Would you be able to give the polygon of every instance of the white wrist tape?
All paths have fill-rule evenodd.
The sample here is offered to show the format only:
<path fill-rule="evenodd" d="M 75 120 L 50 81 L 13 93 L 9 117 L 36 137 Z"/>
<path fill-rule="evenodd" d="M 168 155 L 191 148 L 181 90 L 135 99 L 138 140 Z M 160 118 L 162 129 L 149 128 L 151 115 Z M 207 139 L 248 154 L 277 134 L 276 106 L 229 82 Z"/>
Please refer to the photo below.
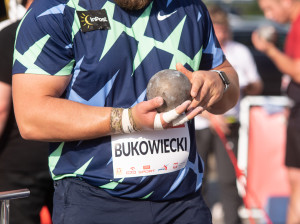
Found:
<path fill-rule="evenodd" d="M 157 113 L 155 117 L 154 124 L 154 130 L 163 130 L 164 129 L 161 122 L 160 117 L 160 113 Z"/>
<path fill-rule="evenodd" d="M 122 129 L 124 133 L 130 133 L 135 132 L 135 131 L 130 121 L 128 109 L 124 109 L 122 113 Z"/>

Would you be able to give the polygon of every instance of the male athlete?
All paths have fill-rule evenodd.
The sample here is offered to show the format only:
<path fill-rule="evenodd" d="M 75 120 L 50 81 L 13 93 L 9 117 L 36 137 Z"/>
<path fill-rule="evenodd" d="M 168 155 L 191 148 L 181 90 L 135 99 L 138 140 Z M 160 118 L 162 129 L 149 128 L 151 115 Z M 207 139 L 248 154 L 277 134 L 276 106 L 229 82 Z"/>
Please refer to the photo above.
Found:
<path fill-rule="evenodd" d="M 33 3 L 21 23 L 16 38 L 13 73 L 13 94 L 16 117 L 23 138 L 50 142 L 49 166 L 55 185 L 53 223 L 140 223 L 211 223 L 211 214 L 204 202 L 200 192 L 203 172 L 203 165 L 196 149 L 193 118 L 204 110 L 217 114 L 223 113 L 234 106 L 239 96 L 239 88 L 237 74 L 227 61 L 216 39 L 208 13 L 203 3 L 198 0 L 125 1 L 99 0 L 40 0 Z M 170 111 L 163 113 L 157 113 L 156 108 L 163 104 L 163 99 L 159 97 L 146 101 L 145 92 L 149 79 L 158 71 L 170 68 L 179 70 L 187 76 L 192 84 L 191 94 L 193 101 L 187 101 Z"/>

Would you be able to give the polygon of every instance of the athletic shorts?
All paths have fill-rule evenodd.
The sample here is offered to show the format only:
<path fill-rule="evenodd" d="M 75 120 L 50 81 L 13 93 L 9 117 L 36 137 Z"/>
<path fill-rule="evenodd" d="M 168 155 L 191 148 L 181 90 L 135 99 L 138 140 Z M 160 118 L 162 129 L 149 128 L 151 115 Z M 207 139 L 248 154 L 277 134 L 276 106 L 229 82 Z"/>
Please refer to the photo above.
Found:
<path fill-rule="evenodd" d="M 300 168 L 300 131 L 299 127 L 296 126 L 298 125 L 300 125 L 298 122 L 297 125 L 295 125 L 294 121 L 291 125 L 289 123 L 287 130 L 286 149 L 285 165 L 288 167 Z"/>
<path fill-rule="evenodd" d="M 199 191 L 193 195 L 180 200 L 156 202 L 144 200 L 133 200 L 114 197 L 109 194 L 102 189 L 92 186 L 77 178 L 66 178 L 55 182 L 54 206 L 53 217 L 53 224 L 139 224 L 212 224 L 211 212 L 206 205 Z"/>

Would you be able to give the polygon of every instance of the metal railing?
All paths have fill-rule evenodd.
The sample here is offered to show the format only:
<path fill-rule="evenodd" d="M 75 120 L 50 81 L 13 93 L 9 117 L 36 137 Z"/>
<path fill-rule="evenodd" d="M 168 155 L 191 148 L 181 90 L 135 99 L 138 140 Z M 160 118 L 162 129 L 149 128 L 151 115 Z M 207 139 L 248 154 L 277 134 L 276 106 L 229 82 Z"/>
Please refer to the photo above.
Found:
<path fill-rule="evenodd" d="M 16 190 L 0 192 L 1 211 L 1 215 L 0 224 L 9 224 L 9 206 L 10 200 L 22 198 L 28 197 L 30 194 L 30 193 L 29 189 L 18 189 L 20 190 Z"/>

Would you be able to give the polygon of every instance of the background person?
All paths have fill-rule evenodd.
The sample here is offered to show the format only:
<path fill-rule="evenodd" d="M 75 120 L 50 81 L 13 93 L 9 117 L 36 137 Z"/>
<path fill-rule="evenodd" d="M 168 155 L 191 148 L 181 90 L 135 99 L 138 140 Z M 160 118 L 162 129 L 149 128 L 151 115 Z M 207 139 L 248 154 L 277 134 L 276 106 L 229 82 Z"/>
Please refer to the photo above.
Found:
<path fill-rule="evenodd" d="M 22 18 L 26 11 L 25 4 L 26 4 L 26 0 L 8 0 L 6 1 L 2 1 L 3 7 L 1 10 L 3 9 L 6 13 L 7 14 L 7 18 L 1 21 L 0 24 L 0 30 L 9 25 L 21 19 L 23 19 Z M 29 0 L 29 2 L 33 2 L 30 0 Z M 2 8 L 2 5 L 1 6 Z"/>
<path fill-rule="evenodd" d="M 227 59 L 232 65 L 238 73 L 240 88 L 240 98 L 235 107 L 228 111 L 223 115 L 212 115 L 206 112 L 200 115 L 208 118 L 211 122 L 212 129 L 219 128 L 225 135 L 236 157 L 238 151 L 239 125 L 240 99 L 247 95 L 258 95 L 262 93 L 263 85 L 262 81 L 259 75 L 255 61 L 249 49 L 244 45 L 238 42 L 232 40 L 232 34 L 227 13 L 225 9 L 217 5 L 208 5 L 208 10 L 212 20 L 216 36 L 224 52 Z M 238 214 L 238 208 L 242 205 L 242 201 L 238 193 L 236 183 L 236 176 L 233 164 L 230 160 L 223 143 L 215 133 L 213 133 L 214 136 L 211 145 L 208 147 L 203 147 L 200 141 L 198 142 L 200 154 L 206 162 L 209 151 L 213 150 L 215 154 L 218 177 L 218 182 L 220 186 L 220 199 L 224 213 L 224 219 L 226 224 L 237 224 L 242 222 Z M 208 195 L 203 196 L 206 198 L 211 197 Z"/>
<path fill-rule="evenodd" d="M 286 91 L 288 97 L 294 101 L 294 105 L 290 110 L 287 131 L 286 154 L 285 163 L 288 169 L 288 175 L 291 193 L 290 196 L 287 218 L 287 224 L 291 224 L 300 223 L 300 144 L 299 140 L 300 128 L 300 100 L 299 96 L 300 90 L 300 0 L 259 0 L 258 2 L 260 7 L 264 13 L 265 17 L 269 19 L 282 24 L 287 23 L 291 24 L 290 30 L 286 38 L 284 53 L 282 52 L 273 44 L 260 36 L 255 31 L 252 36 L 252 41 L 255 47 L 266 54 L 274 63 L 282 73 L 290 76 L 291 80 Z"/>
<path fill-rule="evenodd" d="M 53 223 L 62 223 L 211 223 L 211 215 L 200 194 L 203 169 L 196 148 L 192 118 L 206 109 L 213 113 L 223 113 L 235 105 L 239 96 L 238 78 L 232 66 L 226 61 L 215 37 L 210 19 L 204 4 L 200 1 L 142 1 L 138 0 L 126 1 L 54 1 L 40 0 L 34 2 L 22 22 L 16 39 L 13 87 L 15 113 L 22 136 L 27 139 L 43 140 L 52 142 L 49 157 L 50 170 L 55 181 Z M 164 103 L 160 97 L 145 102 L 145 91 L 149 80 L 156 72 L 169 68 L 176 69 L 187 75 L 192 84 L 191 94 L 194 99 L 179 105 L 176 109 L 160 114 L 154 110 Z M 159 144 L 160 150 L 149 154 L 150 146 L 145 144 Z M 210 69 L 223 70 L 221 74 Z M 176 139 L 176 145 L 167 146 Z M 227 75 L 229 80 L 221 81 Z M 188 109 L 187 115 L 182 113 Z"/>
<path fill-rule="evenodd" d="M 52 209 L 53 187 L 53 182 L 50 176 L 47 159 L 48 149 L 48 144 L 44 142 L 28 141 L 24 140 L 19 133 L 14 114 L 12 100 L 12 73 L 13 55 L 15 34 L 19 23 L 19 21 L 9 25 L 0 31 L 0 51 L 2 55 L 0 62 L 1 71 L 0 72 L 0 191 L 7 191 L 28 188 L 30 191 L 30 195 L 28 198 L 13 200 L 10 201 L 10 224 L 36 224 L 40 223 L 40 210 L 46 204 L 51 212 Z M 31 1 L 28 1 L 26 7 L 29 7 Z"/>

